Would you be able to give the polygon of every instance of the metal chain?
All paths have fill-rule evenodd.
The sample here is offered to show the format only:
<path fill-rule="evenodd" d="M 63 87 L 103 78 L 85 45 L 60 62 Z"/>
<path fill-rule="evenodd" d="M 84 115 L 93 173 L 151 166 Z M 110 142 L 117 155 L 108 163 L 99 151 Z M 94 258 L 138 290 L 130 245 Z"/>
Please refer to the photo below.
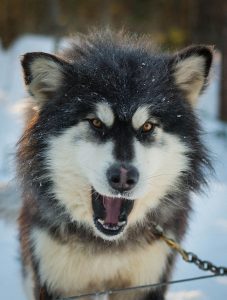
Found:
<path fill-rule="evenodd" d="M 188 252 L 181 247 L 180 244 L 175 241 L 164 234 L 164 230 L 158 225 L 157 224 L 153 224 L 157 235 L 161 237 L 160 238 L 164 240 L 168 246 L 178 252 L 181 256 L 186 262 L 195 264 L 198 268 L 204 271 L 209 271 L 217 275 L 218 275 L 222 276 L 227 275 L 227 267 L 221 266 L 217 266 L 210 262 L 205 260 L 200 259 L 197 255 L 191 252 Z"/>

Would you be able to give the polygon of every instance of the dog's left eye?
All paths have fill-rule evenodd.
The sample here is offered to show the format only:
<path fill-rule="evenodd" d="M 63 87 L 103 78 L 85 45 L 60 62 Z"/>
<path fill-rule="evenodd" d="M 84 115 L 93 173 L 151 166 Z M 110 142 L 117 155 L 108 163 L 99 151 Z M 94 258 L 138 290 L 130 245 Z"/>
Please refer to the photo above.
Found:
<path fill-rule="evenodd" d="M 154 130 L 155 126 L 153 123 L 149 122 L 145 122 L 141 128 L 142 133 L 146 133 L 150 132 Z"/>
<path fill-rule="evenodd" d="M 90 124 L 97 129 L 102 129 L 103 127 L 103 123 L 98 119 L 94 118 L 94 119 L 89 120 Z"/>

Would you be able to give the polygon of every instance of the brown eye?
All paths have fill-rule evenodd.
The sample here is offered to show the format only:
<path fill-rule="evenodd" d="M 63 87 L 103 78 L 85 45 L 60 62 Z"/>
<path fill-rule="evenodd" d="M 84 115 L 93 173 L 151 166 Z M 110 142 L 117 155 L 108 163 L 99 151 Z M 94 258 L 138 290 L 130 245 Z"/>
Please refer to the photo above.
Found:
<path fill-rule="evenodd" d="M 90 122 L 93 126 L 94 127 L 98 129 L 101 129 L 103 125 L 103 123 L 98 119 L 94 119 L 96 118 L 92 119 L 91 118 Z"/>
<path fill-rule="evenodd" d="M 153 123 L 149 122 L 145 122 L 142 127 L 142 132 L 145 133 L 149 132 L 153 130 L 155 126 Z"/>

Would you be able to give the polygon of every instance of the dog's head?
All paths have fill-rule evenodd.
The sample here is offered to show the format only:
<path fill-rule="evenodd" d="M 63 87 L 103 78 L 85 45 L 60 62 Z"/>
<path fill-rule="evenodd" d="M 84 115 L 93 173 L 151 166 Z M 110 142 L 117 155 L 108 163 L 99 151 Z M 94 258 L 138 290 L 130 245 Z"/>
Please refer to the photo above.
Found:
<path fill-rule="evenodd" d="M 115 41 L 109 37 L 106 39 L 97 37 L 73 46 L 60 57 L 44 53 L 29 53 L 24 56 L 22 62 L 27 86 L 36 103 L 37 111 L 30 124 L 33 133 L 31 139 L 40 139 L 42 146 L 37 146 L 34 156 L 38 155 L 43 158 L 41 175 L 37 175 L 35 180 L 40 182 L 40 189 L 45 186 L 45 181 L 50 183 L 46 192 L 54 196 L 66 209 L 71 219 L 88 227 L 97 235 L 108 240 L 116 239 L 124 235 L 128 227 L 145 219 L 147 213 L 158 206 L 160 202 L 172 192 L 180 189 L 193 190 L 199 186 L 203 151 L 200 144 L 197 121 L 193 111 L 193 105 L 206 84 L 212 60 L 212 48 L 205 46 L 193 46 L 173 55 L 161 55 L 153 54 L 138 45 Z"/>

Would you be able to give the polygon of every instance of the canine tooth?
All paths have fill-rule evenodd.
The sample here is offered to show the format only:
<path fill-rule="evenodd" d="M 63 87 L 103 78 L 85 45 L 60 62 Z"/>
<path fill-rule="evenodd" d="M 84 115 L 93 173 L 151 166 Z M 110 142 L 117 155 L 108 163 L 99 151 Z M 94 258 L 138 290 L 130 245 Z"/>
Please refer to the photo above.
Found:
<path fill-rule="evenodd" d="M 122 226 L 126 224 L 126 221 L 121 221 L 123 222 L 118 222 L 118 226 Z"/>
<path fill-rule="evenodd" d="M 104 223 L 104 221 L 100 219 L 97 219 L 99 220 L 97 221 L 103 225 Z"/>

